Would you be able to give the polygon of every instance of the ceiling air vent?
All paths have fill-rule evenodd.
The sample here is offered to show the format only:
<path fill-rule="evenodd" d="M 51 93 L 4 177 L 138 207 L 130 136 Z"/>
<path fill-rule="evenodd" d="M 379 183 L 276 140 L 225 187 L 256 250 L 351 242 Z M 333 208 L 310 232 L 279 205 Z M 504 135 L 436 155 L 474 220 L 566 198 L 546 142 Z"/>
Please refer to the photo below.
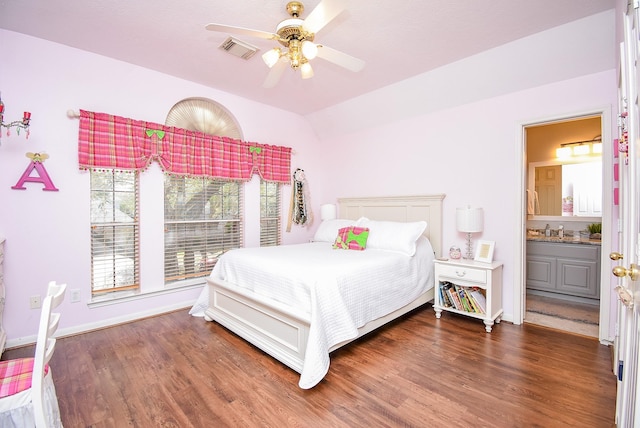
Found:
<path fill-rule="evenodd" d="M 243 42 L 232 37 L 228 37 L 219 47 L 222 49 L 233 55 L 243 59 L 247 60 L 253 56 L 258 50 L 258 48 L 245 42 Z"/>

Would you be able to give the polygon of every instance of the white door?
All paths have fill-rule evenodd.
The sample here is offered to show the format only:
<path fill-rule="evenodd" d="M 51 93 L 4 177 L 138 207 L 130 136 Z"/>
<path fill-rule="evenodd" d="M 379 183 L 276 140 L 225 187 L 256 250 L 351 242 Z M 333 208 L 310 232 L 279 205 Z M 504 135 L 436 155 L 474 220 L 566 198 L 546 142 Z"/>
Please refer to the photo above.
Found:
<path fill-rule="evenodd" d="M 618 381 L 616 415 L 617 427 L 627 427 L 640 426 L 640 393 L 638 386 L 640 315 L 640 271 L 638 265 L 640 254 L 639 242 L 640 218 L 640 210 L 638 206 L 640 199 L 640 151 L 638 145 L 640 141 L 640 110 L 638 104 L 638 94 L 639 70 L 636 65 L 638 58 L 638 22 L 638 9 L 631 4 L 624 18 L 624 43 L 621 49 L 620 91 L 621 99 L 620 104 L 619 133 L 622 149 L 618 159 L 620 174 L 620 219 L 619 254 L 611 253 L 611 258 L 618 261 L 618 265 L 613 269 L 620 282 L 615 290 L 619 293 L 618 308 L 618 335 L 615 342 L 615 354 L 618 361 L 617 370 Z"/>
<path fill-rule="evenodd" d="M 553 165 L 534 168 L 535 180 L 535 190 L 537 193 L 539 205 L 539 212 L 543 215 L 553 215 L 558 216 L 562 215 L 562 184 L 563 180 L 562 169 L 562 165 Z"/>

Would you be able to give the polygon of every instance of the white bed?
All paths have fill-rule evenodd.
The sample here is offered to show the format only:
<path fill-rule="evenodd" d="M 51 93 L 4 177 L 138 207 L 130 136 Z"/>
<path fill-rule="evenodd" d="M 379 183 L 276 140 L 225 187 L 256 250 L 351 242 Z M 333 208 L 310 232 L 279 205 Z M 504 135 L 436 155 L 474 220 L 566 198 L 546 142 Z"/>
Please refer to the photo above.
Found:
<path fill-rule="evenodd" d="M 365 251 L 333 250 L 329 242 L 316 242 L 291 246 L 240 249 L 229 252 L 222 257 L 207 280 L 208 284 L 190 312 L 194 315 L 202 315 L 209 321 L 214 320 L 301 374 L 299 386 L 306 389 L 315 386 L 328 372 L 330 352 L 348 343 L 433 299 L 433 258 L 442 254 L 442 202 L 444 194 L 406 197 L 339 198 L 339 218 L 355 220 L 365 217 L 372 220 L 415 223 L 423 220 L 427 225 L 422 237 L 417 241 L 415 256 L 409 258 L 408 253 L 388 251 L 369 245 Z M 389 287 L 386 297 L 381 299 L 376 285 Z M 278 256 L 264 266 L 260 266 L 268 255 Z M 331 261 L 331 268 L 323 267 L 325 258 Z M 242 261 L 243 267 L 237 269 L 236 261 Z M 348 269 L 349 280 L 344 279 Z M 374 237 L 372 228 L 370 242 Z"/>

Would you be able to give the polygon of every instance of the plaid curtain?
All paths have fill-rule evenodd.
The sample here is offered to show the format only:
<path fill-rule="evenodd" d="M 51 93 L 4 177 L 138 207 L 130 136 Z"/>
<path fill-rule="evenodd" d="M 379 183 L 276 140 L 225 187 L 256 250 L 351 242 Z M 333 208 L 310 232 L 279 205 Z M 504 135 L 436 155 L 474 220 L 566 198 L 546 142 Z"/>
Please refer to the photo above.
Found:
<path fill-rule="evenodd" d="M 182 176 L 204 177 L 238 181 L 249 181 L 252 174 L 257 172 L 263 180 L 286 184 L 290 183 L 291 148 L 241 141 L 226 137 L 212 136 L 199 132 L 106 114 L 81 110 L 79 132 L 79 165 L 81 169 L 96 169 L 105 168 L 121 170 L 145 170 L 152 161 L 157 161 L 164 172 Z"/>

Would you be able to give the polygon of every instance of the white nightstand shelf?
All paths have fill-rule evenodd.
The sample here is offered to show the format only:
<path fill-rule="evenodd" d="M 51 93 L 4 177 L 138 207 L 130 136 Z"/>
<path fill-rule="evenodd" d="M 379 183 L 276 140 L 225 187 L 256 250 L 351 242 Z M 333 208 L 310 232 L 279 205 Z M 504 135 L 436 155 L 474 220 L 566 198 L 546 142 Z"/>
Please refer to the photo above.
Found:
<path fill-rule="evenodd" d="M 486 332 L 491 332 L 493 325 L 500 322 L 503 314 L 502 301 L 502 262 L 483 263 L 470 260 L 436 260 L 434 276 L 435 288 L 434 307 L 436 318 L 440 318 L 443 310 L 483 320 Z"/>

